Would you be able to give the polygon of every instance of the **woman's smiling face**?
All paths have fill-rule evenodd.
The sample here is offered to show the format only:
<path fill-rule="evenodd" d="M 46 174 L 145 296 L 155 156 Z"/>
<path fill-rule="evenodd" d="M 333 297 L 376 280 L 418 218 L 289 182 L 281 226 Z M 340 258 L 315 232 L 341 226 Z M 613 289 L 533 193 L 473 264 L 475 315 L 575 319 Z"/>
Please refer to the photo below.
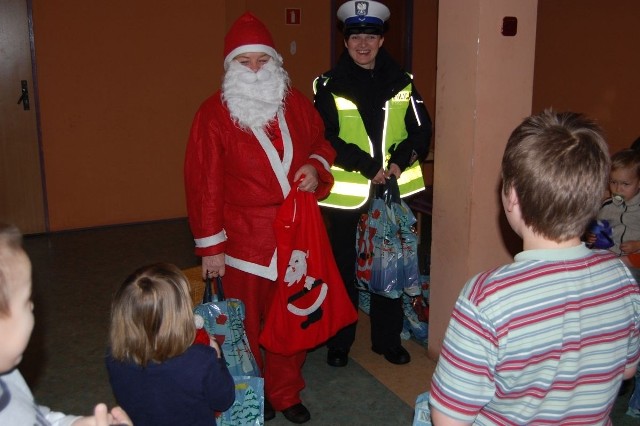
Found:
<path fill-rule="evenodd" d="M 351 58 L 355 61 L 354 62 L 363 68 L 368 69 L 373 69 L 375 64 L 375 59 L 380 48 L 385 40 L 383 36 L 375 34 L 366 34 L 351 34 L 345 41 L 345 45 Z"/>

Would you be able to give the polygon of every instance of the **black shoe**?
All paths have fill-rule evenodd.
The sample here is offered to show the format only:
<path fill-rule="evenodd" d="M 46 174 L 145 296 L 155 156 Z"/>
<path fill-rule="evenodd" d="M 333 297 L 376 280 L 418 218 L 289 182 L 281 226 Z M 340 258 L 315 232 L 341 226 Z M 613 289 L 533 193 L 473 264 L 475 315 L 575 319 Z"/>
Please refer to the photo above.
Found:
<path fill-rule="evenodd" d="M 274 419 L 276 414 L 275 410 L 274 409 L 268 400 L 264 399 L 264 421 L 269 421 Z"/>
<path fill-rule="evenodd" d="M 390 363 L 400 365 L 409 363 L 411 360 L 410 354 L 400 345 L 399 346 L 393 347 L 383 351 L 372 348 L 372 350 L 376 353 L 384 355 L 385 359 Z"/>
<path fill-rule="evenodd" d="M 337 348 L 330 348 L 327 353 L 327 364 L 333 367 L 343 367 L 347 365 L 348 361 L 348 351 L 343 349 Z"/>
<path fill-rule="evenodd" d="M 301 424 L 306 422 L 310 420 L 310 413 L 306 407 L 302 403 L 298 403 L 282 411 L 282 412 L 286 419 L 293 423 Z"/>

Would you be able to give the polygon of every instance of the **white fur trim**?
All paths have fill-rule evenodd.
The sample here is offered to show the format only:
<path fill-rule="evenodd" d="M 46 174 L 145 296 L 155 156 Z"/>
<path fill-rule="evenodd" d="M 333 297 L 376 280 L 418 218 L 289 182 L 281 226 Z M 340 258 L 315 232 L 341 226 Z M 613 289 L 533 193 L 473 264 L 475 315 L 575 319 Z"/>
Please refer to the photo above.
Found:
<path fill-rule="evenodd" d="M 265 267 L 265 266 L 250 262 L 230 256 L 226 253 L 225 257 L 225 263 L 230 266 L 242 271 L 268 279 L 274 281 L 277 279 L 277 251 L 274 251 L 272 258 L 269 265 Z"/>
<path fill-rule="evenodd" d="M 223 230 L 216 234 L 205 238 L 194 239 L 196 248 L 204 248 L 213 246 L 218 244 L 227 240 L 226 232 L 223 228 Z"/>
<path fill-rule="evenodd" d="M 282 63 L 282 58 L 275 49 L 269 46 L 261 44 L 249 44 L 240 46 L 234 49 L 225 57 L 224 62 L 224 67 L 225 71 L 226 71 L 230 62 L 237 56 L 243 53 L 256 52 L 260 52 L 265 53 L 272 57 L 276 59 Z"/>
<path fill-rule="evenodd" d="M 283 193 L 283 197 L 286 198 L 291 189 L 287 176 L 288 175 L 293 151 L 291 139 L 282 109 L 277 112 L 277 117 L 283 139 L 284 149 L 285 149 L 284 158 L 290 164 L 284 164 L 280 159 L 277 151 L 267 136 L 262 128 L 252 128 L 251 130 L 267 156 L 273 171 L 281 187 Z"/>
<path fill-rule="evenodd" d="M 286 122 L 282 108 L 280 108 L 277 113 L 278 121 L 282 136 L 284 150 L 282 162 L 282 166 L 286 174 L 288 174 L 290 170 L 293 156 L 293 145 L 292 140 L 288 126 Z M 290 187 L 287 180 L 287 185 L 290 191 Z"/>
<path fill-rule="evenodd" d="M 194 320 L 196 328 L 197 329 L 202 329 L 204 326 L 204 319 L 201 315 L 197 314 L 194 314 Z"/>
<path fill-rule="evenodd" d="M 316 154 L 312 154 L 309 158 L 312 158 L 318 160 L 324 167 L 327 171 L 330 171 L 330 167 L 329 164 L 326 159 Z"/>

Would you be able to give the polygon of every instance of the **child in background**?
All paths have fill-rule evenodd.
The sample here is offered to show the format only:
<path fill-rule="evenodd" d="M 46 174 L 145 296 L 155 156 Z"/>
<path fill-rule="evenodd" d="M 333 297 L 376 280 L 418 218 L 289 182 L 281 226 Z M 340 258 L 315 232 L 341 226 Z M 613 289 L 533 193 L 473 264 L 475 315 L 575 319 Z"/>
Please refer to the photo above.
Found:
<path fill-rule="evenodd" d="M 209 345 L 193 344 L 196 332 L 187 277 L 173 264 L 160 263 L 139 268 L 127 278 L 116 293 L 112 305 L 110 333 L 110 346 L 106 361 L 110 382 L 116 399 L 130 415 L 136 426 L 187 425 L 215 425 L 215 411 L 226 411 L 235 400 L 235 386 L 217 342 L 211 337 Z"/>
<path fill-rule="evenodd" d="M 636 280 L 640 280 L 640 262 L 637 260 L 640 256 L 636 253 L 640 251 L 640 151 L 633 149 L 625 149 L 611 156 L 611 169 L 609 179 L 609 185 L 610 197 L 605 200 L 597 214 L 597 220 L 606 220 L 611 228 L 613 246 L 608 249 L 623 257 L 621 258 L 629 268 Z M 592 242 L 594 237 L 590 235 L 587 240 Z"/>
<path fill-rule="evenodd" d="M 626 414 L 633 417 L 640 418 L 640 369 L 636 372 L 635 379 L 635 385 L 634 390 L 630 398 L 628 410 L 627 410 Z M 635 152 L 640 152 L 640 136 L 631 144 L 631 149 L 637 151 Z M 638 266 L 634 260 L 634 256 L 631 256 L 630 258 L 634 267 Z M 634 275 L 638 281 L 638 275 L 634 274 Z M 629 382 L 631 381 L 629 378 Z"/>
<path fill-rule="evenodd" d="M 0 223 L 0 403 L 0 425 L 21 425 L 83 426 L 132 425 L 124 410 L 116 407 L 108 414 L 105 404 L 98 404 L 94 410 L 94 416 L 84 417 L 66 415 L 35 404 L 31 391 L 17 368 L 29 341 L 34 324 L 33 305 L 31 298 L 31 263 L 22 246 L 22 238 L 18 228 Z"/>
<path fill-rule="evenodd" d="M 637 253 L 640 248 L 640 137 L 632 145 L 630 149 L 623 150 L 613 155 L 609 183 L 610 197 L 605 200 L 596 218 L 601 221 L 606 220 L 611 228 L 611 250 L 620 255 L 636 280 L 640 281 L 640 254 Z M 640 417 L 640 371 L 636 373 L 635 384 L 635 389 L 631 397 L 627 414 L 634 417 Z M 622 385 L 620 394 L 624 394 L 634 379 L 626 379 Z M 591 243 L 597 238 L 589 233 L 586 240 Z"/>
<path fill-rule="evenodd" d="M 502 204 L 510 226 L 523 240 L 524 250 L 515 256 L 514 262 L 476 275 L 464 287 L 455 305 L 430 389 L 431 419 L 436 426 L 452 424 L 577 424 L 600 425 L 610 424 L 609 415 L 622 380 L 635 374 L 640 355 L 640 291 L 628 270 L 616 255 L 606 251 L 588 249 L 580 239 L 588 223 L 597 213 L 608 176 L 610 162 L 607 145 L 595 123 L 578 114 L 547 111 L 524 120 L 511 134 L 502 159 Z"/>

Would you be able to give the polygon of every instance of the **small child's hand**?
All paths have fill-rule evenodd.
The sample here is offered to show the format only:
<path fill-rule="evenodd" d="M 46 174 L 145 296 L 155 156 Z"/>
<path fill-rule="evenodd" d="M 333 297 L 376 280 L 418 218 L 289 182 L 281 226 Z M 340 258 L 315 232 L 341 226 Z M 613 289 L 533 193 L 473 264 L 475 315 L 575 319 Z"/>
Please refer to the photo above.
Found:
<path fill-rule="evenodd" d="M 640 241 L 626 241 L 621 244 L 620 247 L 621 252 L 626 255 L 634 253 L 640 250 Z"/>
<path fill-rule="evenodd" d="M 593 245 L 596 241 L 597 238 L 595 234 L 590 232 L 587 232 L 585 238 L 585 242 L 589 245 Z"/>
<path fill-rule="evenodd" d="M 220 358 L 221 356 L 221 351 L 220 347 L 215 338 L 213 335 L 210 335 L 210 346 L 215 349 L 217 353 L 217 357 Z"/>
<path fill-rule="evenodd" d="M 134 426 L 132 421 L 124 410 L 121 407 L 117 406 L 111 409 L 110 416 L 111 414 L 112 418 L 113 423 L 110 423 L 110 425 L 129 426 Z M 97 425 L 100 426 L 102 425 Z"/>
<path fill-rule="evenodd" d="M 95 406 L 93 416 L 88 416 L 77 419 L 72 424 L 72 426 L 134 426 L 131 420 L 123 409 L 119 407 L 114 407 L 109 414 L 107 407 L 104 403 L 100 403 Z"/>

